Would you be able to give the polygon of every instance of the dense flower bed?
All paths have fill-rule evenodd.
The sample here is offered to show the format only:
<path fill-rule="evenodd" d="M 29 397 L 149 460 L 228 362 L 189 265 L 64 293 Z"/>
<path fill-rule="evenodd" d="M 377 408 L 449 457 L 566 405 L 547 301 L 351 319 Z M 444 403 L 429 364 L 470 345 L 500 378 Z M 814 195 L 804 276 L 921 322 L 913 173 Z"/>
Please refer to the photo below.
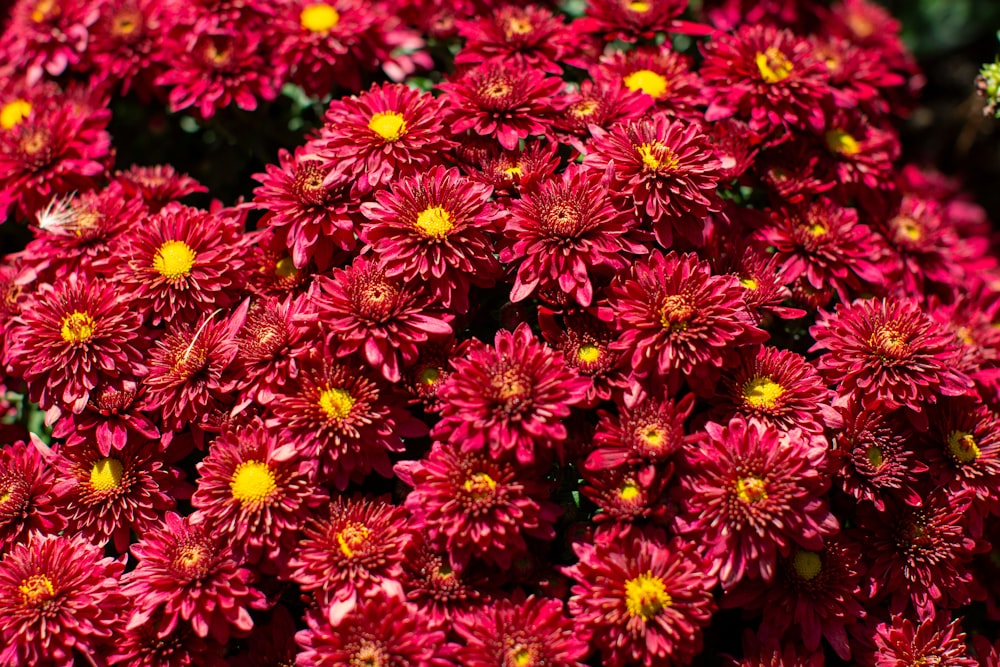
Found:
<path fill-rule="evenodd" d="M 0 665 L 358 665 L 387 666 L 934 665 L 995 667 L 1000 660 L 1000 317 L 1000 270 L 989 220 L 955 183 L 932 171 L 899 164 L 898 127 L 922 81 L 890 15 L 867 0 L 705 0 L 594 0 L 579 4 L 412 0 L 16 0 L 0 37 L 0 219 L 30 228 L 30 241 L 0 264 L 0 340 L 5 434 L 30 423 L 35 431 L 0 448 Z M 109 125 L 113 101 L 126 94 L 204 123 L 228 106 L 251 111 L 283 91 L 323 100 L 326 116 L 300 146 L 279 146 L 248 201 L 191 206 L 207 188 L 170 166 L 117 165 Z"/>

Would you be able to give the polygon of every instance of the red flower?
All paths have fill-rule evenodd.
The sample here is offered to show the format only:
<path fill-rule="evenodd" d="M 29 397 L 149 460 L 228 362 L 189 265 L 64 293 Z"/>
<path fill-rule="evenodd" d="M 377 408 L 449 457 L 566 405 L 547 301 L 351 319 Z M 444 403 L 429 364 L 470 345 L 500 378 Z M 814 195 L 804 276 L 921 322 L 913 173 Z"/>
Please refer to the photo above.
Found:
<path fill-rule="evenodd" d="M 135 86 L 140 96 L 148 97 L 152 90 L 154 80 L 167 64 L 159 60 L 159 48 L 170 22 L 175 19 L 168 5 L 156 0 L 105 0 L 96 4 L 101 7 L 100 15 L 91 30 L 91 37 L 87 52 L 98 75 L 109 78 L 115 84 L 121 83 L 121 91 L 124 96 Z"/>
<path fill-rule="evenodd" d="M 965 489 L 972 489 L 979 504 L 984 506 L 1000 498 L 1000 418 L 984 406 L 959 400 L 949 400 L 929 411 L 930 428 L 924 438 L 925 449 L 924 457 L 930 466 L 931 477 L 935 483 L 956 492 Z"/>
<path fill-rule="evenodd" d="M 103 551 L 79 536 L 69 537 L 32 533 L 25 543 L 13 545 L 0 563 L 0 637 L 3 647 L 0 651 L 0 663 L 7 665 L 55 665 L 59 667 L 73 667 L 82 653 L 95 665 L 111 650 L 121 624 L 121 615 L 128 602 L 120 590 L 118 579 L 124 568 L 124 562 L 103 557 Z"/>
<path fill-rule="evenodd" d="M 265 405 L 273 401 L 276 390 L 298 375 L 299 360 L 313 343 L 310 329 L 298 322 L 311 306 L 306 297 L 286 296 L 282 301 L 272 297 L 252 302 L 247 312 L 247 316 L 236 336 L 237 351 L 234 360 L 238 386 L 245 396 Z"/>
<path fill-rule="evenodd" d="M 553 112 L 553 98 L 564 85 L 559 77 L 546 76 L 539 70 L 493 63 L 481 65 L 465 71 L 453 81 L 443 83 L 438 86 L 443 91 L 451 132 L 457 135 L 471 129 L 476 135 L 494 137 L 507 151 L 516 148 L 519 140 L 525 139 L 530 135 L 547 135 Z"/>
<path fill-rule="evenodd" d="M 115 172 L 114 182 L 119 183 L 125 190 L 127 196 L 131 197 L 140 196 L 152 213 L 156 213 L 169 203 L 177 201 L 190 194 L 207 192 L 207 188 L 188 175 L 178 173 L 171 165 L 158 165 L 146 167 L 134 165 L 127 170 Z"/>
<path fill-rule="evenodd" d="M 428 617 L 429 624 L 433 629 L 452 625 L 458 618 L 463 617 L 489 601 L 489 596 L 481 590 L 480 582 L 463 572 L 455 571 L 447 557 L 432 550 L 424 543 L 412 551 L 404 561 L 404 575 L 402 580 L 408 600 L 416 604 Z"/>
<path fill-rule="evenodd" d="M 78 414 L 65 414 L 53 427 L 53 438 L 66 439 L 66 445 L 71 446 L 94 441 L 103 456 L 110 456 L 111 450 L 122 450 L 131 440 L 160 440 L 160 431 L 143 410 L 145 406 L 140 394 L 142 390 L 134 379 L 122 378 L 117 380 L 102 382 L 92 391 L 85 410 Z"/>
<path fill-rule="evenodd" d="M 110 283 L 78 278 L 77 274 L 71 274 L 55 286 L 44 284 L 25 303 L 15 324 L 7 352 L 8 359 L 14 368 L 28 383 L 32 400 L 38 401 L 42 409 L 67 408 L 76 413 L 84 410 L 100 380 L 144 374 L 147 370 L 133 341 L 141 325 L 140 319 Z"/>
<path fill-rule="evenodd" d="M 396 474 L 412 488 L 405 502 L 417 526 L 423 530 L 432 544 L 446 548 L 454 565 L 463 570 L 473 556 L 504 570 L 510 569 L 512 560 L 526 555 L 528 551 L 527 537 L 543 540 L 554 539 L 553 523 L 560 513 L 559 507 L 548 501 L 549 489 L 531 470 L 517 466 L 507 460 L 488 457 L 481 453 L 465 453 L 454 447 L 437 442 L 423 460 L 397 463 Z"/>
<path fill-rule="evenodd" d="M 959 625 L 961 618 L 956 618 L 949 623 L 949 615 L 943 611 L 932 611 L 928 617 L 918 621 L 899 615 L 893 616 L 892 621 L 878 624 L 874 638 L 876 650 L 872 664 L 876 667 L 900 667 L 904 665 L 927 664 L 938 664 L 953 667 L 977 667 L 979 663 L 968 654 L 964 634 Z"/>
<path fill-rule="evenodd" d="M 623 355 L 610 349 L 615 336 L 610 325 L 587 313 L 567 314 L 564 318 L 564 329 L 559 327 L 552 316 L 544 311 L 540 311 L 539 318 L 543 335 L 547 341 L 563 353 L 566 365 L 591 382 L 586 397 L 579 406 L 589 408 L 604 400 L 610 400 L 613 386 L 620 385 L 623 381 L 620 365 Z"/>
<path fill-rule="evenodd" d="M 694 403 L 694 394 L 689 394 L 679 402 L 645 396 L 631 405 L 619 404 L 617 416 L 599 410 L 599 421 L 593 437 L 594 448 L 583 464 L 584 469 L 592 471 L 629 465 L 643 465 L 663 463 L 684 446 L 693 442 L 693 438 L 685 434 L 684 423 L 691 411 Z"/>
<path fill-rule="evenodd" d="M 701 120 L 704 114 L 699 108 L 705 104 L 701 81 L 697 74 L 693 72 L 690 58 L 671 49 L 665 45 L 658 48 L 640 47 L 626 52 L 616 51 L 602 58 L 594 74 L 595 81 L 609 85 L 622 84 L 630 91 L 642 93 L 652 98 L 658 111 L 664 111 L 671 115 L 691 121 Z"/>
<path fill-rule="evenodd" d="M 747 422 L 738 414 L 725 427 L 710 421 L 705 427 L 708 437 L 701 448 L 684 450 L 685 473 L 680 476 L 681 485 L 677 496 L 685 511 L 678 521 L 681 531 L 706 546 L 713 572 L 718 572 L 724 588 L 729 589 L 745 576 L 760 577 L 766 582 L 773 581 L 778 555 L 788 557 L 795 547 L 816 552 L 822 548 L 824 536 L 837 532 L 838 521 L 830 511 L 824 496 L 831 483 L 826 471 L 826 441 L 821 437 L 810 437 L 796 429 L 784 434 Z"/>
<path fill-rule="evenodd" d="M 545 72 L 558 75 L 562 72 L 559 62 L 582 65 L 579 58 L 575 57 L 581 46 L 579 37 L 574 30 L 575 26 L 568 26 L 549 9 L 541 6 L 529 4 L 525 6 L 509 5 L 499 7 L 495 11 L 474 19 L 456 21 L 458 32 L 466 40 L 464 46 L 455 56 L 455 64 L 491 63 L 527 69 L 539 69 Z"/>
<path fill-rule="evenodd" d="M 710 213 L 722 211 L 722 204 L 715 192 L 723 167 L 715 156 L 708 138 L 697 125 L 670 119 L 665 113 L 658 113 L 637 122 L 615 126 L 609 131 L 591 128 L 594 138 L 583 164 L 592 169 L 611 172 L 610 190 L 633 205 L 636 211 L 652 219 L 657 242 L 664 248 L 672 247 L 674 229 L 686 239 L 699 246 L 703 244 L 705 228 Z"/>
<path fill-rule="evenodd" d="M 688 0 L 592 0 L 588 3 L 586 16 L 574 22 L 574 28 L 581 31 L 601 34 L 605 42 L 610 42 L 617 39 L 632 43 L 644 40 L 654 40 L 661 32 L 680 33 L 695 35 L 707 35 L 714 32 L 710 26 L 678 20 L 677 17 L 683 14 L 688 4 Z"/>
<path fill-rule="evenodd" d="M 5 490 L 0 497 L 0 553 L 4 553 L 16 544 L 24 543 L 30 532 L 57 533 L 65 528 L 66 522 L 61 510 L 59 500 L 54 492 L 55 477 L 35 446 L 20 441 L 0 448 L 0 489 Z"/>
<path fill-rule="evenodd" d="M 68 68 L 80 66 L 88 41 L 88 32 L 98 18 L 98 6 L 93 3 L 68 3 L 51 0 L 19 0 L 10 10 L 9 19 L 4 27 L 3 38 L 0 42 L 0 61 L 4 62 L 3 69 L 25 74 L 27 85 L 35 85 L 47 74 L 54 78 L 64 74 Z"/>
<path fill-rule="evenodd" d="M 520 325 L 513 334 L 503 329 L 497 332 L 494 346 L 478 345 L 464 358 L 453 362 L 454 370 L 438 392 L 442 407 L 441 418 L 431 434 L 436 438 L 449 441 L 466 452 L 487 450 L 498 459 L 503 452 L 513 450 L 521 464 L 531 463 L 541 453 L 565 440 L 567 432 L 562 420 L 569 415 L 570 407 L 585 397 L 589 382 L 564 366 L 562 354 L 547 347 L 536 339 L 527 325 Z"/>
<path fill-rule="evenodd" d="M 706 573 L 707 565 L 698 554 L 694 545 L 675 538 L 665 544 L 641 537 L 627 546 L 607 543 L 593 545 L 577 543 L 573 547 L 580 561 L 576 565 L 563 569 L 564 573 L 575 580 L 568 606 L 581 635 L 592 634 L 592 644 L 600 651 L 603 664 L 614 667 L 637 663 L 645 667 L 689 664 L 703 648 L 701 628 L 708 624 L 715 609 L 712 593 L 715 579 Z"/>
<path fill-rule="evenodd" d="M 251 572 L 235 562 L 222 535 L 210 533 L 205 526 L 193 524 L 173 512 L 167 512 L 165 523 L 132 546 L 131 553 L 140 560 L 138 566 L 122 578 L 122 591 L 133 601 L 134 607 L 128 626 L 134 629 L 155 618 L 159 620 L 157 636 L 167 639 L 187 623 L 202 638 L 208 637 L 225 644 L 232 632 L 238 635 L 248 633 L 254 625 L 248 610 L 265 608 L 266 604 L 263 594 L 250 586 Z"/>

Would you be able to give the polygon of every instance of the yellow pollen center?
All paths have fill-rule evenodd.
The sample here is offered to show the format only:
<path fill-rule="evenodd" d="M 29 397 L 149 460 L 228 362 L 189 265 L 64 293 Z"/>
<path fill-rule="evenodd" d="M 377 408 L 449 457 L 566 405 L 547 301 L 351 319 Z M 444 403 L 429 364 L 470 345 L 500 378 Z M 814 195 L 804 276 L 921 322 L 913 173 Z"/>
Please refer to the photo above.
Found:
<path fill-rule="evenodd" d="M 296 276 L 300 270 L 295 267 L 294 262 L 291 257 L 285 257 L 275 262 L 274 273 L 278 278 L 290 278 Z"/>
<path fill-rule="evenodd" d="M 923 235 L 921 226 L 917 221 L 910 217 L 906 216 L 899 216 L 893 220 L 894 227 L 907 238 L 912 241 L 920 241 Z"/>
<path fill-rule="evenodd" d="M 50 599 L 54 596 L 54 587 L 51 581 L 47 576 L 40 574 L 36 574 L 24 579 L 18 587 L 23 601 L 33 603 Z"/>
<path fill-rule="evenodd" d="M 300 23 L 302 27 L 311 32 L 318 33 L 324 33 L 329 31 L 335 27 L 339 23 L 340 17 L 339 13 L 330 5 L 323 3 L 318 3 L 307 6 L 303 8 L 300 14 Z"/>
<path fill-rule="evenodd" d="M 666 592 L 665 581 L 648 571 L 647 572 L 627 581 L 625 587 L 626 609 L 631 617 L 640 617 L 647 622 L 655 617 L 663 608 L 668 607 L 672 604 L 671 596 Z"/>
<path fill-rule="evenodd" d="M 883 464 L 884 460 L 884 455 L 882 451 L 879 447 L 872 445 L 866 451 L 866 456 L 871 466 L 876 469 L 880 468 Z"/>
<path fill-rule="evenodd" d="M 898 358 L 904 355 L 908 348 L 906 336 L 892 326 L 880 326 L 870 336 L 869 343 L 883 358 L 888 357 Z"/>
<path fill-rule="evenodd" d="M 645 143 L 635 148 L 645 168 L 651 171 L 670 170 L 676 169 L 679 165 L 679 161 L 674 153 L 669 148 L 658 142 L 651 143 L 653 144 Z"/>
<path fill-rule="evenodd" d="M 431 206 L 424 210 L 418 215 L 415 226 L 423 232 L 426 236 L 437 238 L 443 238 L 453 227 L 451 216 L 447 210 L 440 206 Z"/>
<path fill-rule="evenodd" d="M 663 327 L 675 331 L 681 331 L 686 330 L 688 326 L 688 322 L 694 314 L 694 309 L 690 306 L 682 295 L 670 295 L 665 298 L 661 307 L 660 316 L 660 320 Z"/>
<path fill-rule="evenodd" d="M 978 459 L 981 455 L 981 451 L 974 438 L 973 434 L 961 431 L 955 431 L 948 436 L 948 447 L 949 451 L 956 460 L 964 464 L 972 463 Z"/>
<path fill-rule="evenodd" d="M 642 0 L 637 0 L 629 3 L 627 7 L 630 11 L 638 13 L 644 13 L 649 11 L 651 7 L 649 2 Z"/>
<path fill-rule="evenodd" d="M 186 568 L 195 568 L 207 555 L 206 550 L 203 546 L 195 544 L 195 545 L 188 544 L 183 546 L 179 551 L 177 557 L 177 563 Z"/>
<path fill-rule="evenodd" d="M 60 14 L 60 9 L 55 0 L 41 0 L 36 3 L 31 13 L 31 17 L 34 22 L 39 23 L 52 16 Z"/>
<path fill-rule="evenodd" d="M 792 565 L 797 575 L 805 580 L 812 580 L 819 574 L 822 568 L 822 561 L 820 555 L 814 552 L 799 550 L 795 555 L 792 561 Z"/>
<path fill-rule="evenodd" d="M 418 378 L 419 383 L 425 386 L 432 386 L 440 380 L 441 374 L 437 368 L 430 366 L 420 371 Z"/>
<path fill-rule="evenodd" d="M 579 361 L 585 364 L 591 364 L 597 362 L 601 356 L 601 351 L 599 347 L 591 344 L 584 344 L 577 350 L 577 357 Z"/>
<path fill-rule="evenodd" d="M 766 485 L 765 481 L 755 476 L 743 477 L 737 479 L 736 488 L 738 498 L 742 501 L 749 504 L 753 504 L 767 499 Z"/>
<path fill-rule="evenodd" d="M 643 429 L 639 435 L 639 438 L 645 443 L 652 448 L 658 448 L 665 442 L 665 433 L 658 425 L 649 425 Z"/>
<path fill-rule="evenodd" d="M 471 494 L 475 500 L 482 500 L 491 496 L 497 485 L 496 481 L 487 474 L 482 472 L 478 472 L 471 475 L 464 483 L 464 489 Z"/>
<path fill-rule="evenodd" d="M 511 91 L 511 87 L 507 83 L 500 81 L 496 81 L 490 83 L 483 88 L 483 93 L 486 97 L 495 98 L 499 98 L 509 94 Z"/>
<path fill-rule="evenodd" d="M 641 495 L 641 489 L 635 482 L 629 481 L 619 490 L 619 495 L 621 499 L 627 502 L 633 501 Z"/>
<path fill-rule="evenodd" d="M 321 392 L 318 401 L 320 407 L 330 420 L 340 421 L 346 418 L 357 401 L 347 390 L 340 388 L 332 388 L 328 387 Z"/>
<path fill-rule="evenodd" d="M 829 150 L 833 152 L 848 156 L 856 155 L 860 150 L 859 142 L 851 135 L 842 129 L 834 129 L 826 132 L 825 139 Z"/>
<path fill-rule="evenodd" d="M 350 522 L 342 531 L 338 532 L 336 537 L 338 545 L 343 555 L 349 558 L 354 556 L 357 551 L 362 547 L 371 535 L 371 531 L 367 526 L 354 522 Z"/>
<path fill-rule="evenodd" d="M 785 393 L 785 389 L 779 384 L 775 382 L 769 377 L 755 377 L 744 385 L 742 395 L 745 402 L 753 408 L 773 408 L 780 397 Z"/>
<path fill-rule="evenodd" d="M 577 118 L 583 118 L 592 115 L 599 107 L 599 103 L 594 100 L 585 100 L 571 106 L 568 113 Z"/>
<path fill-rule="evenodd" d="M 775 47 L 768 47 L 763 53 L 758 52 L 755 57 L 755 61 L 761 76 L 765 82 L 773 84 L 782 81 L 788 77 L 793 69 L 793 65 L 780 50 Z"/>
<path fill-rule="evenodd" d="M 739 282 L 744 287 L 752 291 L 757 290 L 759 286 L 758 281 L 751 277 L 741 278 Z"/>
<path fill-rule="evenodd" d="M 8 488 L 3 490 L 2 494 L 0 494 L 0 505 L 6 503 L 12 496 L 12 491 Z"/>
<path fill-rule="evenodd" d="M 274 494 L 277 489 L 275 477 L 269 466 L 265 462 L 257 461 L 243 461 L 236 468 L 230 483 L 231 495 L 243 505 L 267 501 Z"/>
<path fill-rule="evenodd" d="M 60 332 L 62 339 L 68 343 L 79 343 L 84 342 L 90 339 L 94 332 L 95 324 L 94 320 L 89 314 L 78 311 L 74 312 L 63 318 Z"/>
<path fill-rule="evenodd" d="M 168 279 L 173 280 L 187 276 L 193 268 L 197 254 L 185 242 L 178 240 L 171 240 L 165 242 L 157 251 L 153 257 L 152 268 L 158 273 Z"/>
<path fill-rule="evenodd" d="M 648 69 L 643 69 L 631 73 L 624 77 L 624 82 L 627 88 L 631 91 L 641 91 L 657 99 L 661 98 L 667 93 L 668 87 L 668 83 L 666 78 L 660 74 Z"/>
<path fill-rule="evenodd" d="M 526 647 L 516 646 L 514 650 L 510 654 L 515 667 L 529 667 L 533 662 L 531 653 Z"/>
<path fill-rule="evenodd" d="M 403 115 L 394 111 L 385 111 L 374 114 L 369 121 L 368 126 L 373 132 L 388 142 L 394 142 L 398 140 L 406 133 L 407 125 Z"/>
<path fill-rule="evenodd" d="M 533 26 L 527 19 L 519 17 L 511 17 L 506 22 L 505 31 L 508 36 L 515 35 L 524 35 L 529 33 L 533 30 Z"/>
<path fill-rule="evenodd" d="M 4 105 L 0 111 L 0 126 L 5 130 L 9 130 L 24 120 L 31 113 L 32 105 L 28 101 L 18 98 Z"/>
<path fill-rule="evenodd" d="M 512 165 L 503 169 L 503 173 L 510 178 L 519 177 L 523 174 L 522 170 L 520 166 L 516 164 Z"/>
<path fill-rule="evenodd" d="M 106 492 L 120 487 L 124 471 L 123 466 L 120 460 L 112 458 L 103 458 L 95 463 L 91 469 L 90 480 L 90 485 L 93 490 L 100 492 Z"/>

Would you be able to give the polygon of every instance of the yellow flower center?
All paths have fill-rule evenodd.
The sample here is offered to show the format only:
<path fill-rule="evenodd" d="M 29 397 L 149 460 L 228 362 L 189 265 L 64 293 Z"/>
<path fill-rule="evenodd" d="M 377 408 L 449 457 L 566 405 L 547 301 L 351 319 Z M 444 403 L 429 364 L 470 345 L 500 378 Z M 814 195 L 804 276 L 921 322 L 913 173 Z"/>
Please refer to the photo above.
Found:
<path fill-rule="evenodd" d="M 665 432 L 658 426 L 654 424 L 643 428 L 639 434 L 639 438 L 650 447 L 655 449 L 661 446 L 665 440 Z"/>
<path fill-rule="evenodd" d="M 777 400 L 785 393 L 785 389 L 779 384 L 775 382 L 769 377 L 764 377 L 758 376 L 746 383 L 743 388 L 742 397 L 747 404 L 754 408 L 773 408 Z"/>
<path fill-rule="evenodd" d="M 769 47 L 763 52 L 758 52 L 755 57 L 755 61 L 761 76 L 765 82 L 773 84 L 781 81 L 787 78 L 793 70 L 793 65 L 780 50 L 775 47 Z"/>
<path fill-rule="evenodd" d="M 530 21 L 522 17 L 512 17 L 506 20 L 505 32 L 508 36 L 517 35 L 524 35 L 529 33 L 534 29 Z"/>
<path fill-rule="evenodd" d="M 880 468 L 884 462 L 884 455 L 882 451 L 879 447 L 872 445 L 866 451 L 866 456 L 871 466 L 876 469 Z"/>
<path fill-rule="evenodd" d="M 450 213 L 441 206 L 431 206 L 424 210 L 418 215 L 415 226 L 428 236 L 435 238 L 443 238 L 453 227 L 453 225 Z"/>
<path fill-rule="evenodd" d="M 357 551 L 362 547 L 371 535 L 371 530 L 366 526 L 360 523 L 354 522 L 350 522 L 342 531 L 338 532 L 336 537 L 338 545 L 343 555 L 349 558 L 354 556 Z"/>
<path fill-rule="evenodd" d="M 493 81 L 486 85 L 482 90 L 484 95 L 491 98 L 500 98 L 508 95 L 511 91 L 511 86 L 505 82 L 499 81 Z"/>
<path fill-rule="evenodd" d="M 908 349 L 906 336 L 896 328 L 890 325 L 884 325 L 878 327 L 871 335 L 869 339 L 869 343 L 883 359 L 888 357 L 893 358 L 899 358 L 905 355 Z"/>
<path fill-rule="evenodd" d="M 10 488 L 5 488 L 0 496 L 0 505 L 6 503 L 12 496 L 12 492 Z"/>
<path fill-rule="evenodd" d="M 318 402 L 320 407 L 330 420 L 336 421 L 340 421 L 346 418 L 357 401 L 347 390 L 340 388 L 333 388 L 329 387 L 321 391 Z"/>
<path fill-rule="evenodd" d="M 497 485 L 496 481 L 487 474 L 482 472 L 478 472 L 471 475 L 464 483 L 464 489 L 472 495 L 475 500 L 482 500 L 491 497 Z"/>
<path fill-rule="evenodd" d="M 523 174 L 521 167 L 517 164 L 512 165 L 503 169 L 503 173 L 510 178 L 519 177 Z"/>
<path fill-rule="evenodd" d="M 108 457 L 95 462 L 92 467 L 90 477 L 90 485 L 93 490 L 100 492 L 106 492 L 120 487 L 124 470 L 123 465 L 120 460 Z"/>
<path fill-rule="evenodd" d="M 599 107 L 599 103 L 594 100 L 585 100 L 572 105 L 569 109 L 569 114 L 577 118 L 583 118 L 592 115 Z"/>
<path fill-rule="evenodd" d="M 920 241 L 923 235 L 921 225 L 915 220 L 908 216 L 898 216 L 892 222 L 893 226 L 903 235 L 911 241 Z"/>
<path fill-rule="evenodd" d="M 418 377 L 419 383 L 425 386 L 432 386 L 440 380 L 441 376 L 440 370 L 432 366 L 428 366 L 421 370 Z"/>
<path fill-rule="evenodd" d="M 660 74 L 648 69 L 643 69 L 631 73 L 624 77 L 624 82 L 627 88 L 631 91 L 641 91 L 657 99 L 661 98 L 667 93 L 668 87 L 668 83 L 666 78 Z"/>
<path fill-rule="evenodd" d="M 176 562 L 183 567 L 188 569 L 197 567 L 208 555 L 205 547 L 197 544 L 188 544 L 182 546 L 178 552 Z"/>
<path fill-rule="evenodd" d="M 53 0 L 41 0 L 35 4 L 31 14 L 31 17 L 34 22 L 39 23 L 52 16 L 57 16 L 60 12 L 60 6 Z"/>
<path fill-rule="evenodd" d="M 737 495 L 741 501 L 749 504 L 753 504 L 767 499 L 766 485 L 765 481 L 755 476 L 737 478 L 736 489 Z"/>
<path fill-rule="evenodd" d="M 370 119 L 368 125 L 369 129 L 388 142 L 394 142 L 398 140 L 406 133 L 407 125 L 403 115 L 394 111 L 385 111 L 376 113 Z"/>
<path fill-rule="evenodd" d="M 533 664 L 532 653 L 529 649 L 519 645 L 515 645 L 514 649 L 509 654 L 515 667 L 529 667 Z"/>
<path fill-rule="evenodd" d="M 671 597 L 666 591 L 665 582 L 648 570 L 647 572 L 627 581 L 625 587 L 626 608 L 631 617 L 640 617 L 647 622 L 655 617 L 663 608 L 668 607 L 673 603 Z"/>
<path fill-rule="evenodd" d="M 973 434 L 962 431 L 955 431 L 950 434 L 947 441 L 949 451 L 956 460 L 964 464 L 966 464 L 976 461 L 981 455 L 981 451 L 974 438 Z"/>
<path fill-rule="evenodd" d="M 318 33 L 324 33 L 329 31 L 335 27 L 339 23 L 340 17 L 339 13 L 330 5 L 323 3 L 317 3 L 304 7 L 300 14 L 300 23 L 302 27 L 311 32 Z"/>
<path fill-rule="evenodd" d="M 847 156 L 852 156 L 856 154 L 860 151 L 860 147 L 859 143 L 852 135 L 841 129 L 834 129 L 825 132 L 825 140 L 830 151 Z"/>
<path fill-rule="evenodd" d="M 814 238 L 818 238 L 826 234 L 828 230 L 822 223 L 815 222 L 808 226 L 808 231 Z"/>
<path fill-rule="evenodd" d="M 90 339 L 94 332 L 95 326 L 94 320 L 89 314 L 78 311 L 74 312 L 63 318 L 60 332 L 62 339 L 68 343 L 81 343 Z"/>
<path fill-rule="evenodd" d="M 157 251 L 153 258 L 152 266 L 155 271 L 169 280 L 174 280 L 187 276 L 193 268 L 197 253 L 184 242 L 179 240 L 171 240 L 165 242 Z"/>
<path fill-rule="evenodd" d="M 36 574 L 24 579 L 19 587 L 23 602 L 33 603 L 50 599 L 54 596 L 54 587 L 50 579 L 46 576 L 42 574 Z"/>
<path fill-rule="evenodd" d="M 751 277 L 741 278 L 739 282 L 744 287 L 752 291 L 757 290 L 759 286 L 758 281 Z"/>
<path fill-rule="evenodd" d="M 660 316 L 660 320 L 663 327 L 675 331 L 682 331 L 688 329 L 688 323 L 694 313 L 694 309 L 688 304 L 686 299 L 681 295 L 670 295 L 665 298 L 661 307 Z"/>
<path fill-rule="evenodd" d="M 9 130 L 24 120 L 30 113 L 32 109 L 32 105 L 28 101 L 18 98 L 4 105 L 0 111 L 0 126 L 5 130 Z"/>
<path fill-rule="evenodd" d="M 597 362 L 601 356 L 601 351 L 599 347 L 591 344 L 584 344 L 577 350 L 577 357 L 579 361 L 585 364 L 591 364 Z"/>
<path fill-rule="evenodd" d="M 679 165 L 679 161 L 675 154 L 669 148 L 658 142 L 651 143 L 653 144 L 645 143 L 635 148 L 645 168 L 651 171 L 667 171 L 676 169 Z"/>
<path fill-rule="evenodd" d="M 634 481 L 628 481 L 619 491 L 619 495 L 621 499 L 627 502 L 631 502 L 641 495 L 641 489 Z"/>
<path fill-rule="evenodd" d="M 285 257 L 275 262 L 274 273 L 278 278 L 290 278 L 295 276 L 300 272 L 295 266 L 292 257 Z"/>
<path fill-rule="evenodd" d="M 269 466 L 264 461 L 242 461 L 236 468 L 230 483 L 232 496 L 243 505 L 267 501 L 273 495 L 277 489 L 275 477 Z"/>
<path fill-rule="evenodd" d="M 637 0 L 629 3 L 627 7 L 630 11 L 638 13 L 644 13 L 649 11 L 651 7 L 650 3 L 643 0 Z"/>
<path fill-rule="evenodd" d="M 797 575 L 806 581 L 814 579 L 820 572 L 822 568 L 822 561 L 820 555 L 814 552 L 798 550 L 793 558 L 792 565 Z"/>

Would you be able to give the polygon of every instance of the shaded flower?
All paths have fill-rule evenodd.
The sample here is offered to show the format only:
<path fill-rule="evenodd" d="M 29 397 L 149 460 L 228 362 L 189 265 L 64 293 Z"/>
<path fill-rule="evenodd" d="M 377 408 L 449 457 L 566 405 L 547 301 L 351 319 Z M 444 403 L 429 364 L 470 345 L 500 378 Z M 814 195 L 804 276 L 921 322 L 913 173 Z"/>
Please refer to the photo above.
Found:
<path fill-rule="evenodd" d="M 0 548 L 0 553 L 5 553 L 16 544 L 23 544 L 30 533 L 58 533 L 65 528 L 66 522 L 54 489 L 55 477 L 36 446 L 20 441 L 0 448 Z"/>
<path fill-rule="evenodd" d="M 633 404 L 619 404 L 617 416 L 602 410 L 598 412 L 599 420 L 593 438 L 594 448 L 583 463 L 584 469 L 592 471 L 629 465 L 640 465 L 665 462 L 676 452 L 695 439 L 685 433 L 684 422 L 690 414 L 694 404 L 694 394 L 688 394 L 680 402 L 646 395 Z"/>
<path fill-rule="evenodd" d="M 902 615 L 894 615 L 891 621 L 877 625 L 874 639 L 876 650 L 873 665 L 877 667 L 896 667 L 909 664 L 938 664 L 956 667 L 977 667 L 977 661 L 968 654 L 964 633 L 959 626 L 961 617 L 950 621 L 947 612 L 937 610 L 924 619 L 915 621 Z"/>
<path fill-rule="evenodd" d="M 582 64 L 576 56 L 581 46 L 579 37 L 574 33 L 574 26 L 568 26 L 548 8 L 533 3 L 524 6 L 506 5 L 475 19 L 457 21 L 456 26 L 460 35 L 465 39 L 465 43 L 454 59 L 457 65 L 485 62 L 541 70 L 551 74 L 560 74 L 562 69 L 558 63 Z"/>
<path fill-rule="evenodd" d="M 402 580 L 407 599 L 415 604 L 427 614 L 429 625 L 435 629 L 449 625 L 490 600 L 489 596 L 476 585 L 479 581 L 466 572 L 456 571 L 452 566 L 447 556 L 434 551 L 423 542 L 403 562 L 404 573 Z"/>

